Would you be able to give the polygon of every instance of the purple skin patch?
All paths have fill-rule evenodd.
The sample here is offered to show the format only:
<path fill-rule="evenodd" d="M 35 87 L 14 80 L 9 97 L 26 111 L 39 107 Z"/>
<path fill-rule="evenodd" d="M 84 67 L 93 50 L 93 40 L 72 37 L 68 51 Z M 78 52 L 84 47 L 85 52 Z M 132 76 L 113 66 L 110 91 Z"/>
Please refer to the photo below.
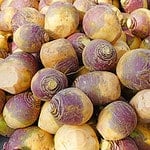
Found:
<path fill-rule="evenodd" d="M 79 65 L 78 60 L 76 57 L 70 57 L 68 58 L 67 58 L 58 63 L 54 66 L 54 68 L 66 74 L 70 74 L 69 73 L 77 71 L 79 69 Z"/>
<path fill-rule="evenodd" d="M 11 112 L 12 117 L 16 118 L 19 121 L 26 124 L 30 124 L 32 123 L 38 118 L 40 110 L 40 101 L 34 100 L 34 99 L 31 92 L 25 92 L 23 93 L 22 93 L 15 95 L 9 99 L 5 105 L 5 106 L 7 109 L 10 114 Z"/>
<path fill-rule="evenodd" d="M 83 62 L 84 64 L 89 70 L 94 71 L 94 70 L 101 71 L 108 71 L 113 69 L 116 63 L 117 58 L 117 54 L 116 51 L 112 45 L 108 41 L 99 39 L 95 39 L 97 40 L 92 40 L 85 48 L 83 52 Z"/>
<path fill-rule="evenodd" d="M 67 87 L 68 87 L 68 81 L 66 75 L 61 72 L 57 70 L 50 68 L 45 68 L 40 70 L 39 70 L 35 76 L 35 78 L 34 80 L 31 84 L 31 89 L 34 95 L 40 99 L 43 100 L 50 100 L 54 94 L 55 95 L 58 91 Z M 53 90 L 49 85 L 49 82 L 52 80 L 57 83 L 56 88 L 55 86 Z"/>
<path fill-rule="evenodd" d="M 81 124 L 83 119 L 83 115 L 82 112 L 84 108 L 83 109 L 83 104 L 81 98 L 82 97 L 72 90 L 68 89 L 66 89 L 64 90 L 59 92 L 54 96 L 50 102 L 51 103 L 53 108 L 52 107 L 52 112 L 51 112 L 58 121 L 64 124 L 76 125 Z"/>
<path fill-rule="evenodd" d="M 116 101 L 109 105 L 109 110 L 110 114 L 112 111 L 112 119 L 110 121 L 110 127 L 123 135 L 124 135 L 128 136 L 133 130 L 136 126 L 137 122 L 137 117 L 135 112 L 131 106 L 125 102 L 120 101 Z"/>
<path fill-rule="evenodd" d="M 122 69 L 123 75 L 122 77 L 124 81 L 125 81 L 127 85 L 126 86 L 131 89 L 138 90 L 146 89 L 150 88 L 150 51 L 146 50 L 135 50 L 130 56 L 129 55 L 127 60 L 126 58 L 124 65 L 122 65 Z"/>

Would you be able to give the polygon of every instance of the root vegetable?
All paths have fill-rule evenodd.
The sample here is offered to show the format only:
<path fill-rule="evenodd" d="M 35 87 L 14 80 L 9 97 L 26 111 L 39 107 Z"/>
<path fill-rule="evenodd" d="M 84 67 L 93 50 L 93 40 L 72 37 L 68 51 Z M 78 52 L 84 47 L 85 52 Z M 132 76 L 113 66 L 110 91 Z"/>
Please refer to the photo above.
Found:
<path fill-rule="evenodd" d="M 9 127 L 13 128 L 14 129 L 22 128 L 27 127 L 33 124 L 37 119 L 39 115 L 40 111 L 40 100 L 34 98 L 31 92 L 25 92 L 23 93 L 17 94 L 10 98 L 5 105 L 3 111 L 3 115 L 4 119 Z"/>
<path fill-rule="evenodd" d="M 42 47 L 40 51 L 40 58 L 42 63 L 44 67 L 48 67 L 56 69 L 66 74 L 69 73 L 73 72 L 78 70 L 79 65 L 78 63 L 78 59 L 75 51 L 73 47 L 70 42 L 67 39 L 61 38 L 46 43 L 42 45 Z"/>
<path fill-rule="evenodd" d="M 106 104 L 113 101 L 117 100 L 120 96 L 121 94 L 121 90 L 119 81 L 116 75 L 110 72 L 102 71 L 95 71 L 91 72 L 81 75 L 76 78 L 74 82 L 74 86 L 82 90 L 91 100 L 94 105 L 97 105 Z"/>
<path fill-rule="evenodd" d="M 121 140 L 116 141 L 112 141 L 102 140 L 101 143 L 101 150 L 107 150 L 105 149 L 110 150 L 122 149 L 125 150 L 138 150 L 138 148 L 133 139 L 129 137 L 126 138 Z"/>
<path fill-rule="evenodd" d="M 17 129 L 11 136 L 8 142 L 6 143 L 5 144 L 3 148 L 6 150 L 19 149 L 24 149 L 41 150 L 54 150 L 54 145 L 53 136 L 45 131 L 35 126 L 30 126 L 32 127 L 29 127 L 21 129 Z"/>
<path fill-rule="evenodd" d="M 150 148 L 150 126 L 149 128 L 148 124 L 137 124 L 136 128 L 135 129 L 130 135 L 130 136 L 135 142 L 138 147 L 139 150 L 149 150 Z"/>
<path fill-rule="evenodd" d="M 82 57 L 83 63 L 86 68 L 91 71 L 98 71 L 102 70 L 105 71 L 109 71 L 113 69 L 116 64 L 117 58 L 117 54 L 115 49 L 111 43 L 105 40 L 100 39 L 96 39 L 91 41 L 90 41 L 88 45 L 84 48 L 82 55 Z"/>
<path fill-rule="evenodd" d="M 3 114 L 0 114 L 0 135 L 7 137 L 10 137 L 15 130 L 15 129 L 10 128 L 6 123 L 6 122 L 3 117 Z"/>
<path fill-rule="evenodd" d="M 111 141 L 119 140 L 123 139 L 131 134 L 131 133 L 135 128 L 137 124 L 137 118 L 136 114 L 134 110 L 128 103 L 121 101 L 117 101 L 113 102 L 104 107 L 100 113 L 99 113 L 97 125 L 96 127 L 99 132 L 105 140 L 113 140 Z"/>
<path fill-rule="evenodd" d="M 131 30 L 132 34 L 136 36 L 142 38 L 140 39 L 146 38 L 149 34 L 150 36 L 150 10 L 149 10 L 145 8 L 141 8 L 137 9 L 131 12 L 130 15 L 129 19 L 127 21 L 127 27 Z"/>
<path fill-rule="evenodd" d="M 141 47 L 139 48 L 150 49 L 150 34 L 149 36 L 142 40 L 140 46 Z"/>
<path fill-rule="evenodd" d="M 87 96 L 87 95 L 80 90 L 80 89 L 72 87 L 68 88 L 67 88 L 60 91 L 53 96 L 50 102 L 50 108 L 49 110 L 50 112 L 58 122 L 59 123 L 73 125 L 81 125 L 87 122 L 91 117 L 93 113 L 93 105 L 91 101 Z"/>
<path fill-rule="evenodd" d="M 79 12 L 80 20 L 81 22 L 86 12 L 87 11 L 94 6 L 98 5 L 97 4 L 94 0 L 75 0 L 73 4 L 73 5 Z"/>
<path fill-rule="evenodd" d="M 33 76 L 36 72 L 38 69 L 38 65 L 36 60 L 33 55 L 25 52 L 17 52 L 10 55 L 6 58 L 0 63 L 0 88 L 5 91 L 9 93 L 14 94 L 20 93 L 26 90 L 30 87 L 31 80 Z"/>
<path fill-rule="evenodd" d="M 81 65 L 82 63 L 82 53 L 84 48 L 90 41 L 90 39 L 83 33 L 75 33 L 71 35 L 67 38 L 71 43 L 75 50 L 78 57 L 78 59 L 80 62 Z"/>
<path fill-rule="evenodd" d="M 120 2 L 121 6 L 125 12 L 130 13 L 135 10 L 139 8 L 147 8 L 148 7 L 147 4 L 147 0 L 121 0 Z"/>
<path fill-rule="evenodd" d="M 41 100 L 48 101 L 59 91 L 67 87 L 68 87 L 68 81 L 66 75 L 59 71 L 55 69 L 49 68 L 44 68 L 40 70 L 33 76 L 33 77 L 31 81 L 31 90 L 34 96 L 39 99 Z"/>
<path fill-rule="evenodd" d="M 36 0 L 3 0 L 3 2 L 1 4 L 1 10 L 8 9 L 6 8 L 12 7 L 16 9 L 20 10 L 25 7 L 31 7 L 37 9 L 38 9 L 38 1 Z"/>
<path fill-rule="evenodd" d="M 70 35 L 75 32 L 79 24 L 79 14 L 75 7 L 70 3 L 64 2 L 56 2 L 52 4 L 51 4 L 48 9 L 45 15 L 45 22 L 44 26 L 45 28 L 48 32 L 50 37 L 54 39 L 63 38 L 64 38 Z"/>
<path fill-rule="evenodd" d="M 17 11 L 16 9 L 12 7 L 9 7 L 5 9 L 0 11 L 0 30 L 5 31 L 12 31 L 12 27 L 11 22 L 14 15 Z"/>
<path fill-rule="evenodd" d="M 106 40 L 110 42 L 115 42 L 120 36 L 122 31 L 121 26 L 119 22 L 118 18 L 114 11 L 109 6 L 105 5 L 97 5 L 88 10 L 85 14 L 83 18 L 83 28 L 86 35 L 92 39 L 102 39 Z"/>
<path fill-rule="evenodd" d="M 31 53 L 35 52 L 39 52 L 41 50 L 42 44 L 43 44 L 49 41 L 49 37 L 47 32 L 42 27 L 35 24 L 31 24 L 32 23 L 28 24 L 25 24 L 21 26 L 17 29 L 13 35 L 13 39 L 18 48 L 19 48 L 24 51 L 27 52 Z"/>
<path fill-rule="evenodd" d="M 138 121 L 144 123 L 150 123 L 150 115 L 149 111 L 150 107 L 150 99 L 149 101 L 150 93 L 150 89 L 145 89 L 143 90 L 142 90 L 135 94 L 130 101 L 130 103 L 135 110 L 138 116 Z"/>
<path fill-rule="evenodd" d="M 116 70 L 117 75 L 119 78 L 122 84 L 126 87 L 133 90 L 139 90 L 146 89 L 150 88 L 150 83 L 149 79 L 150 73 L 150 63 L 149 65 L 150 57 L 150 51 L 146 49 L 134 49 L 134 50 L 126 52 L 120 59 L 117 65 Z"/>
<path fill-rule="evenodd" d="M 64 125 L 61 127 L 59 129 L 56 133 L 54 137 L 55 149 L 58 150 L 93 150 L 99 150 L 99 144 L 98 139 L 96 135 L 94 130 L 89 125 L 85 124 L 84 125 L 78 126 L 68 125 Z"/>
<path fill-rule="evenodd" d="M 53 115 L 51 114 L 49 110 L 50 108 L 50 104 L 49 102 L 45 102 L 42 107 L 41 110 L 38 121 L 38 127 L 46 131 L 51 134 L 55 134 L 57 131 L 62 125 L 63 124 L 58 123 Z"/>
<path fill-rule="evenodd" d="M 13 32 L 17 30 L 17 28 L 18 28 L 23 25 L 25 24 L 32 23 L 36 24 L 42 27 L 44 27 L 44 15 L 42 14 L 37 10 L 33 8 L 29 7 L 24 7 L 26 8 L 22 8 L 22 9 L 17 11 L 12 18 L 12 19 L 11 23 Z"/>

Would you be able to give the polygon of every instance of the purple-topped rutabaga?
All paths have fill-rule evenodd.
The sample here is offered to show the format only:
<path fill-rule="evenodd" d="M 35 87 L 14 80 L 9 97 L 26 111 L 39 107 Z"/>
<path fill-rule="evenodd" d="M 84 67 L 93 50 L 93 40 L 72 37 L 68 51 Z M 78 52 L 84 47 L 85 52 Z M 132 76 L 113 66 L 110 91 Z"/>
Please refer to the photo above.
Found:
<path fill-rule="evenodd" d="M 110 140 L 114 141 L 123 139 L 128 136 L 130 135 L 130 134 L 135 128 L 137 124 L 137 116 L 135 110 L 127 103 L 123 101 L 116 101 L 114 102 L 113 102 L 104 107 L 100 113 L 99 112 L 98 121 L 96 127 L 99 132 L 105 140 Z"/>
<path fill-rule="evenodd" d="M 54 145 L 53 136 L 45 131 L 36 126 L 31 126 L 29 127 L 15 130 L 14 132 L 9 139 L 8 142 L 5 143 L 3 147 L 4 150 L 17 150 L 21 149 L 21 150 L 25 149 L 40 150 L 54 150 Z"/>
<path fill-rule="evenodd" d="M 22 92 L 30 88 L 31 78 L 32 80 L 33 75 L 37 72 L 38 68 L 38 63 L 33 55 L 29 53 L 25 52 L 16 52 L 11 54 L 1 62 L 0 69 L 0 89 L 1 89 L 9 93 L 13 94 L 17 94 Z"/>
<path fill-rule="evenodd" d="M 66 76 L 66 75 L 59 71 L 55 69 L 51 68 L 44 68 L 40 70 L 33 76 L 33 77 L 31 81 L 31 90 L 34 96 L 39 99 L 42 100 L 46 100 L 44 101 L 48 100 L 49 101 L 52 97 L 54 95 L 59 91 L 64 88 L 68 87 L 68 80 Z"/>
<path fill-rule="evenodd" d="M 25 7 L 21 9 L 16 12 L 12 18 L 11 23 L 13 31 L 14 32 L 21 26 L 25 24 L 32 23 L 33 23 L 42 27 L 44 27 L 44 15 L 42 14 L 37 10 L 33 8 L 29 7 Z"/>
<path fill-rule="evenodd" d="M 43 44 L 49 41 L 49 37 L 47 32 L 41 27 L 35 24 L 29 23 L 30 24 L 25 24 L 19 27 L 15 32 L 13 36 L 14 41 L 17 46 L 17 47 L 26 52 L 31 52 L 31 53 L 35 52 L 39 52 L 42 46 L 42 44 Z"/>
<path fill-rule="evenodd" d="M 105 40 L 100 39 L 96 39 L 91 41 L 90 41 L 88 45 L 83 49 L 82 58 L 84 66 L 91 71 L 111 71 L 115 67 L 117 59 L 117 54 L 115 49 L 111 43 Z"/>
<path fill-rule="evenodd" d="M 27 127 L 33 124 L 37 119 L 39 115 L 40 111 L 40 100 L 34 98 L 32 93 L 30 92 L 22 92 L 24 93 L 17 94 L 11 97 L 7 102 L 4 107 L 3 112 L 4 119 L 9 127 L 13 128 L 14 129 L 22 128 Z"/>
<path fill-rule="evenodd" d="M 126 52 L 120 59 L 117 65 L 116 70 L 117 75 L 121 82 L 124 86 L 130 89 L 137 90 L 147 89 L 150 88 L 150 51 L 147 49 L 134 49 L 134 50 Z"/>
<path fill-rule="evenodd" d="M 93 105 L 91 101 L 86 94 L 81 91 L 80 89 L 72 87 L 68 87 L 70 88 L 66 88 L 60 91 L 53 96 L 50 102 L 50 108 L 49 110 L 53 116 L 54 116 L 57 121 L 63 124 L 76 125 L 80 125 L 86 123 L 91 117 L 93 113 Z"/>
<path fill-rule="evenodd" d="M 106 104 L 113 101 L 117 100 L 120 97 L 121 93 L 121 89 L 119 80 L 115 74 L 110 72 L 104 71 L 95 71 L 87 73 L 78 76 L 73 83 L 74 87 L 76 87 L 82 90 L 90 99 L 94 105 L 97 105 Z"/>

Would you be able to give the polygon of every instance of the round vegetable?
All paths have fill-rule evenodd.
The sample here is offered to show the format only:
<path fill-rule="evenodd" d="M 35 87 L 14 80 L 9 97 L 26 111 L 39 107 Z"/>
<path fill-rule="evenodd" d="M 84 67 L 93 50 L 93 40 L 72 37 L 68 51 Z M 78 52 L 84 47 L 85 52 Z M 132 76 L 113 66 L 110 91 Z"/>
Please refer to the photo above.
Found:
<path fill-rule="evenodd" d="M 93 106 L 91 101 L 87 96 L 87 95 L 80 90 L 80 89 L 72 87 L 68 88 L 67 88 L 60 91 L 53 96 L 50 102 L 50 110 L 49 108 L 50 113 L 54 116 L 57 121 L 63 124 L 76 125 L 80 125 L 86 123 L 91 117 L 93 113 Z"/>
<path fill-rule="evenodd" d="M 127 87 L 134 90 L 140 90 L 150 88 L 149 80 L 150 72 L 150 62 L 149 64 L 150 58 L 150 51 L 146 49 L 134 49 L 134 50 L 126 52 L 120 59 L 117 65 L 116 70 L 117 75 L 119 78 L 122 84 Z"/>
<path fill-rule="evenodd" d="M 0 135 L 7 137 L 10 137 L 15 130 L 16 129 L 13 129 L 9 127 L 4 119 L 3 114 L 0 114 Z"/>
<path fill-rule="evenodd" d="M 23 93 L 17 94 L 10 98 L 5 105 L 3 111 L 3 115 L 4 119 L 9 127 L 14 128 L 12 129 L 23 128 L 32 125 L 37 119 L 39 115 L 40 111 L 40 100 L 35 99 L 32 94 L 31 92 L 25 92 Z"/>
<path fill-rule="evenodd" d="M 108 141 L 103 139 L 101 142 L 101 150 L 107 150 L 105 149 L 110 150 L 138 150 L 138 148 L 133 139 L 129 137 L 119 140 L 115 141 Z"/>
<path fill-rule="evenodd" d="M 13 32 L 17 30 L 17 28 L 18 28 L 23 25 L 25 24 L 32 23 L 36 24 L 42 27 L 44 27 L 44 15 L 42 14 L 37 10 L 33 8 L 29 7 L 25 7 L 23 8 L 20 10 L 19 10 L 13 15 L 11 23 Z"/>
<path fill-rule="evenodd" d="M 146 36 L 150 35 L 150 10 L 149 10 L 145 8 L 140 8 L 138 9 L 137 9 L 131 12 L 130 15 L 130 16 L 127 21 L 127 27 L 131 30 L 132 34 L 137 36 L 138 37 L 143 38 L 141 39 L 148 37 Z"/>
<path fill-rule="evenodd" d="M 54 137 L 55 149 L 56 150 L 99 150 L 99 142 L 97 137 L 93 129 L 89 125 L 85 124 L 83 125 L 78 126 L 68 125 L 64 125 L 61 127 L 59 129 L 56 133 Z"/>
<path fill-rule="evenodd" d="M 92 72 L 91 72 L 78 76 L 75 80 L 73 84 L 74 84 L 74 86 L 82 90 L 91 100 L 94 105 L 97 105 L 106 104 L 113 101 L 117 100 L 120 96 L 121 94 L 121 90 L 119 81 L 116 75 L 113 73 L 105 71 L 94 71 Z"/>
<path fill-rule="evenodd" d="M 121 2 L 120 0 L 121 6 L 125 12 L 130 13 L 135 10 L 139 8 L 147 8 L 147 0 L 121 0 Z"/>
<path fill-rule="evenodd" d="M 51 4 L 48 9 L 45 15 L 45 22 L 44 26 L 45 28 L 48 32 L 50 37 L 52 37 L 54 39 L 63 38 L 68 36 L 75 32 L 79 24 L 79 14 L 78 12 L 72 4 L 67 2 L 56 2 L 52 4 Z"/>
<path fill-rule="evenodd" d="M 17 46 L 17 47 L 26 52 L 31 52 L 31 53 L 35 52 L 39 52 L 42 46 L 42 44 L 43 44 L 49 41 L 49 37 L 47 32 L 42 27 L 35 24 L 31 24 L 31 23 L 29 24 L 25 24 L 21 26 L 17 29 L 13 35 L 13 39 Z"/>
<path fill-rule="evenodd" d="M 150 98 L 149 100 L 150 94 L 150 89 L 146 89 L 142 90 L 135 94 L 130 101 L 130 103 L 136 111 L 136 112 L 138 116 L 138 120 L 143 123 L 150 123 L 150 111 L 149 113 L 150 105 Z"/>
<path fill-rule="evenodd" d="M 53 136 L 45 131 L 35 126 L 30 126 L 32 127 L 29 127 L 21 129 L 17 129 L 11 136 L 8 142 L 4 145 L 4 149 L 7 150 L 20 149 L 24 150 L 23 149 L 42 150 L 54 150 L 54 145 Z"/>
<path fill-rule="evenodd" d="M 53 116 L 49 110 L 51 105 L 50 104 L 49 102 L 45 102 L 42 107 L 41 110 L 38 121 L 38 127 L 39 127 L 44 130 L 51 134 L 55 134 L 57 131 L 62 125 L 63 124 L 58 123 L 54 116 Z"/>
<path fill-rule="evenodd" d="M 100 113 L 99 113 L 97 125 L 96 127 L 99 132 L 105 140 L 111 140 L 113 141 L 122 139 L 128 136 L 135 128 L 137 124 L 137 117 L 135 112 L 133 108 L 127 103 L 123 101 L 117 101 L 113 102 L 104 107 Z"/>
<path fill-rule="evenodd" d="M 55 69 L 51 68 L 44 68 L 40 70 L 33 76 L 33 77 L 31 81 L 31 90 L 34 96 L 39 99 L 42 100 L 47 100 L 49 101 L 52 97 L 54 95 L 59 91 L 62 89 L 66 88 L 68 85 L 68 81 L 66 75 L 59 71 Z"/>
<path fill-rule="evenodd" d="M 112 10 L 110 6 L 106 5 L 97 5 L 88 10 L 85 14 L 83 18 L 83 28 L 86 35 L 92 39 L 102 39 L 106 40 L 110 42 L 115 42 L 120 36 L 122 31 L 121 26 L 118 19 L 117 14 L 116 16 L 115 11 Z"/>
<path fill-rule="evenodd" d="M 90 41 L 88 45 L 85 47 L 83 51 L 82 56 L 83 63 L 86 68 L 91 71 L 101 71 L 99 70 L 107 71 L 105 70 L 109 71 L 113 69 L 116 64 L 117 58 L 117 54 L 115 49 L 111 43 L 105 40 L 100 39 L 97 39 Z"/>
<path fill-rule="evenodd" d="M 31 80 L 33 76 L 36 72 L 38 69 L 38 65 L 36 60 L 34 56 L 31 54 L 24 52 L 17 52 L 10 55 L 1 62 L 0 69 L 0 89 L 1 89 L 9 93 L 13 94 L 17 94 L 22 92 L 26 90 L 30 87 Z"/>
<path fill-rule="evenodd" d="M 42 63 L 44 67 L 48 67 L 56 69 L 66 74 L 78 70 L 79 65 L 78 63 L 78 59 L 75 51 L 73 47 L 70 42 L 67 39 L 61 38 L 54 40 L 46 43 L 42 45 L 42 47 L 40 51 L 40 58 Z"/>
<path fill-rule="evenodd" d="M 18 10 L 20 10 L 25 7 L 31 7 L 37 9 L 38 9 L 38 0 L 3 0 L 3 2 L 1 4 L 1 10 L 2 10 L 12 7 Z"/>

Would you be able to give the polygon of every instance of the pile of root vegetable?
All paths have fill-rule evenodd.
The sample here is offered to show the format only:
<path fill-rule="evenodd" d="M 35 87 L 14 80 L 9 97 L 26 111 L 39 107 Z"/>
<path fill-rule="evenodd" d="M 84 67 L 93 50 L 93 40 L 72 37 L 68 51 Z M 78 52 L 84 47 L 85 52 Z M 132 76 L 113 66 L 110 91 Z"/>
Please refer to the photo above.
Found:
<path fill-rule="evenodd" d="M 150 150 L 150 0 L 53 0 L 0 0 L 0 136 L 8 137 L 8 141 L 4 143 L 3 150 Z"/>

